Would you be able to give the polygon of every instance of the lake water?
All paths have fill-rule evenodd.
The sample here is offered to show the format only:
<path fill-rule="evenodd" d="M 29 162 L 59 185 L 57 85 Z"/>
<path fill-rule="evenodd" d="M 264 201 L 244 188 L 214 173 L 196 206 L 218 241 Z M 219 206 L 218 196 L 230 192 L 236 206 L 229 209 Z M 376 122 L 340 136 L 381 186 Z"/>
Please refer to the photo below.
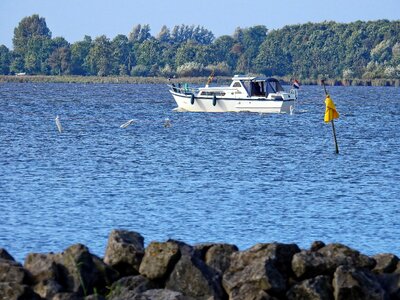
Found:
<path fill-rule="evenodd" d="M 120 228 L 137 231 L 144 236 L 146 245 L 153 240 L 164 241 L 171 237 L 192 244 L 199 242 L 228 242 L 244 249 L 261 242 L 295 243 L 307 249 L 314 240 L 343 243 L 368 255 L 386 252 L 400 254 L 400 89 L 392 87 L 327 87 L 341 116 L 335 123 L 340 153 L 335 155 L 331 126 L 323 122 L 325 106 L 323 89 L 319 86 L 302 86 L 296 114 L 290 115 L 265 115 L 246 113 L 184 113 L 171 111 L 176 106 L 165 85 L 16 84 L 0 84 L 0 247 L 6 248 L 21 263 L 29 252 L 60 252 L 74 243 L 84 243 L 95 254 L 103 257 L 110 230 Z M 59 134 L 54 120 L 58 114 L 65 132 Z M 120 125 L 133 118 L 136 122 L 123 130 Z M 165 118 L 170 118 L 173 127 L 163 128 Z"/>

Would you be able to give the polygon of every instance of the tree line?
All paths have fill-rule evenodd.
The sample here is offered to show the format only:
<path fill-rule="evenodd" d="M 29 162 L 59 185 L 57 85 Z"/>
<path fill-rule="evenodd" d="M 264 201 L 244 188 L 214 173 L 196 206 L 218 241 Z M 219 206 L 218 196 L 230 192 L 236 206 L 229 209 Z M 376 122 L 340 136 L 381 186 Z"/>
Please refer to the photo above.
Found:
<path fill-rule="evenodd" d="M 111 75 L 130 76 L 205 76 L 212 72 L 216 75 L 229 76 L 233 74 L 259 74 L 296 77 L 302 79 L 317 79 L 321 77 L 349 79 L 355 78 L 372 79 L 381 78 L 400 79 L 400 21 L 381 20 L 365 22 L 359 21 L 347 24 L 333 22 L 311 23 L 285 26 L 281 29 L 269 31 L 266 26 L 260 25 L 244 28 L 238 27 L 232 35 L 224 35 L 216 38 L 212 32 L 201 26 L 177 25 L 171 29 L 164 25 L 156 36 L 151 36 L 151 27 L 147 24 L 136 24 L 128 36 L 121 34 L 112 39 L 103 35 L 93 39 L 89 36 L 84 36 L 83 40 L 71 44 L 63 37 L 53 37 L 44 18 L 36 14 L 22 19 L 14 31 L 13 50 L 0 45 L 0 74 L 4 75 L 21 73 L 47 75 L 84 75 L 107 76 Z"/>

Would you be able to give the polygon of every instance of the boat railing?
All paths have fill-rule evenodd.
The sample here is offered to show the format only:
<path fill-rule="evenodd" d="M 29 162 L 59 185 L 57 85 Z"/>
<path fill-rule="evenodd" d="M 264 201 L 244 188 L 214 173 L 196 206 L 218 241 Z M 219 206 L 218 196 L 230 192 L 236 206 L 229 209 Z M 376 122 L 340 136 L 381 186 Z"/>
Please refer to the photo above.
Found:
<path fill-rule="evenodd" d="M 177 87 L 175 84 L 170 84 L 172 85 L 168 85 L 170 89 L 171 90 L 177 93 L 184 94 L 195 94 L 199 92 L 198 88 L 194 88 L 190 87 L 186 84 L 185 84 L 182 86 L 178 85 Z"/>
<path fill-rule="evenodd" d="M 290 91 L 290 94 L 294 95 L 297 100 L 298 96 L 298 90 L 294 88 L 292 89 L 290 89 L 289 93 Z"/>

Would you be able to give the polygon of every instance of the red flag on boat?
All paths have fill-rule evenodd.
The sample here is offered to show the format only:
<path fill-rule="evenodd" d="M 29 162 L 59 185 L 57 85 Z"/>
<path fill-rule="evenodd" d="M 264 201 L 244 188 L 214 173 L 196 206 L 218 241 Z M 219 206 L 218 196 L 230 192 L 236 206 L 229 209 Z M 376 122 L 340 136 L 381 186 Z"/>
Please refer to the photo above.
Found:
<path fill-rule="evenodd" d="M 300 87 L 299 81 L 295 79 L 293 82 L 293 86 L 295 89 L 299 89 Z"/>

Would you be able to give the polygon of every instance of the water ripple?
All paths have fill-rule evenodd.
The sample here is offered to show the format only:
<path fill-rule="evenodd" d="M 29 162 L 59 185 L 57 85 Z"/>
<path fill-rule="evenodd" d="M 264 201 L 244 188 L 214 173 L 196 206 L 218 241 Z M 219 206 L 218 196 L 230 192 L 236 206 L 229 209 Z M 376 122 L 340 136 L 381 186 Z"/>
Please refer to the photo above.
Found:
<path fill-rule="evenodd" d="M 291 115 L 265 115 L 242 113 L 213 114 L 172 112 L 175 105 L 165 86 L 160 85 L 0 84 L 0 133 L 1 139 L 0 154 L 0 245 L 21 261 L 28 252 L 60 251 L 75 242 L 85 243 L 96 254 L 103 256 L 108 234 L 114 227 L 139 231 L 148 242 L 172 237 L 191 243 L 208 241 L 233 243 L 243 249 L 259 242 L 275 241 L 295 243 L 308 248 L 313 240 L 345 243 L 367 254 L 389 252 L 400 255 L 400 232 L 398 203 L 400 171 L 400 134 L 398 130 L 400 105 L 399 88 L 379 87 L 328 87 L 341 115 L 336 123 L 340 154 L 335 156 L 330 124 L 323 123 L 324 95 L 321 87 L 303 86 L 297 114 Z M 59 135 L 54 120 L 57 114 L 65 131 Z M 137 121 L 123 130 L 119 126 L 132 118 Z M 168 117 L 172 122 L 172 128 L 163 128 L 163 122 Z"/>

